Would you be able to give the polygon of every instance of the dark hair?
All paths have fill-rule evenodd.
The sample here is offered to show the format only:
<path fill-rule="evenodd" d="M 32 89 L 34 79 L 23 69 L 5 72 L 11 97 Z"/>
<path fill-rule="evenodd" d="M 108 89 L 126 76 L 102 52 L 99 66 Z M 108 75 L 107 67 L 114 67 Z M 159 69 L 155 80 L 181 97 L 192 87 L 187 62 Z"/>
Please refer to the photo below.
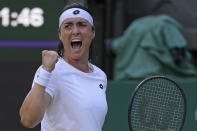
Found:
<path fill-rule="evenodd" d="M 73 4 L 66 5 L 62 10 L 59 15 L 60 16 L 64 11 L 69 9 L 72 8 L 79 8 L 84 10 L 88 12 L 88 14 L 89 12 L 91 16 L 92 15 L 90 11 L 89 11 L 87 6 L 86 6 L 81 3 L 71 3 Z M 57 48 L 57 52 L 60 57 L 63 57 L 64 52 L 64 48 L 63 44 L 61 40 L 59 40 L 59 43 Z M 92 43 L 90 46 L 89 57 L 90 60 L 92 56 Z M 93 30 L 96 28 L 92 27 Z"/>
<path fill-rule="evenodd" d="M 59 15 L 59 16 L 66 10 L 73 8 L 79 8 L 84 10 L 88 12 L 88 14 L 89 12 L 91 16 L 92 15 L 90 11 L 87 6 L 81 3 L 71 3 L 73 4 L 66 5 L 62 10 Z"/>

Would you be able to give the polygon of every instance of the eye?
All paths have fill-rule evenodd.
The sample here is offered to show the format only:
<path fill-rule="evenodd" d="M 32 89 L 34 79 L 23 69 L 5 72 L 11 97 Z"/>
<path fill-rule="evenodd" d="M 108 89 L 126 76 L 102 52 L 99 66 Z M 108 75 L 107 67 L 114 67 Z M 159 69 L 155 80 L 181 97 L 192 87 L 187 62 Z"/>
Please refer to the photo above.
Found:
<path fill-rule="evenodd" d="M 64 27 L 66 29 L 70 29 L 71 27 L 71 25 L 69 24 L 65 24 Z"/>
<path fill-rule="evenodd" d="M 83 27 L 87 26 L 88 25 L 84 22 L 80 22 L 79 25 Z"/>

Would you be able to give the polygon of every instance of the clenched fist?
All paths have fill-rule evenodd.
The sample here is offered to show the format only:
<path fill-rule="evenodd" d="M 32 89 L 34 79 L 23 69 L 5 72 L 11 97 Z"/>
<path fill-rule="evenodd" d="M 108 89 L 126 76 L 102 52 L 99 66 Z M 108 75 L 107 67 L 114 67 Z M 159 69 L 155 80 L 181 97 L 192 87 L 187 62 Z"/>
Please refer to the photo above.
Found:
<path fill-rule="evenodd" d="M 42 62 L 43 68 L 49 72 L 50 72 L 55 68 L 55 64 L 56 64 L 58 60 L 58 56 L 57 52 L 53 51 L 43 50 L 42 53 Z"/>

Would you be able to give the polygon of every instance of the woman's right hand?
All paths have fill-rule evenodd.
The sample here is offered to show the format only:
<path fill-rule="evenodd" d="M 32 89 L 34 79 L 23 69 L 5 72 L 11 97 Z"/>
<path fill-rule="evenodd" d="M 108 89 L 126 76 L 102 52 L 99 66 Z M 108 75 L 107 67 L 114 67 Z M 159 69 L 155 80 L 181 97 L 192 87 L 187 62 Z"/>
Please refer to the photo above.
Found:
<path fill-rule="evenodd" d="M 42 53 L 42 63 L 43 67 L 46 71 L 51 72 L 55 67 L 56 62 L 57 64 L 58 58 L 58 53 L 55 51 L 47 50 L 43 50 Z"/>

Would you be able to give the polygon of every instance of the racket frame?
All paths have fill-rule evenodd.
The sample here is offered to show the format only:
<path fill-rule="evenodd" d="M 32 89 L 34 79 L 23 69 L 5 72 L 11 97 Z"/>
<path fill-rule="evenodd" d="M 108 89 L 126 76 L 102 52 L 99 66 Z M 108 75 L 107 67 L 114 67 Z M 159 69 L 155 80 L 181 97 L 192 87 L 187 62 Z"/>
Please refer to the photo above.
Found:
<path fill-rule="evenodd" d="M 183 95 L 184 105 L 184 111 L 183 118 L 181 122 L 181 127 L 180 125 L 179 131 L 181 131 L 183 127 L 186 116 L 187 108 L 186 97 L 184 92 L 177 83 L 173 80 L 165 76 L 153 76 L 146 78 L 140 82 L 134 90 L 131 96 L 128 109 L 128 120 L 129 130 L 132 131 L 133 131 L 131 123 L 131 110 L 132 106 L 135 96 L 138 91 L 142 86 L 143 84 L 150 80 L 155 79 L 164 79 L 169 81 L 173 83 L 174 83 L 181 93 L 182 97 Z"/>

